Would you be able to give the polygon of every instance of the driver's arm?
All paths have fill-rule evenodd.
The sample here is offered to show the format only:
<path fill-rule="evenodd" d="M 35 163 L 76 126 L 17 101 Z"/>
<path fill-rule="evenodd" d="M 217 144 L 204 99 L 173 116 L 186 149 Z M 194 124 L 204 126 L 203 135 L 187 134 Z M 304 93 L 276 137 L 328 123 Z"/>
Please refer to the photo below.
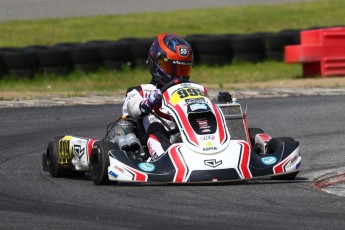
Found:
<path fill-rule="evenodd" d="M 145 99 L 139 94 L 135 94 L 127 96 L 124 106 L 126 103 L 126 109 L 128 113 L 128 114 L 132 119 L 137 120 L 141 118 L 142 116 L 148 114 L 143 110 L 142 109 L 141 104 Z"/>
<path fill-rule="evenodd" d="M 151 85 L 151 89 L 147 89 L 146 92 L 151 92 L 146 94 L 145 94 L 141 88 L 134 88 L 128 92 L 123 105 L 123 115 L 129 115 L 132 119 L 137 120 L 144 116 L 148 115 L 149 111 L 150 111 L 156 106 L 160 106 L 162 97 L 161 91 L 158 89 L 154 89 Z"/>

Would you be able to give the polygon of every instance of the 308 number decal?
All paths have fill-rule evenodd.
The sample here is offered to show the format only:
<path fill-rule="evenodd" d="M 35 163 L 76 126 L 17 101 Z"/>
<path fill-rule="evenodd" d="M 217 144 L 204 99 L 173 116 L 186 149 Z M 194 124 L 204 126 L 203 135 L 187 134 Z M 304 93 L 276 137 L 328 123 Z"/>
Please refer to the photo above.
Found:
<path fill-rule="evenodd" d="M 189 97 L 204 96 L 205 96 L 205 94 L 202 90 L 193 88 L 185 88 L 178 90 L 177 93 L 181 99 Z"/>

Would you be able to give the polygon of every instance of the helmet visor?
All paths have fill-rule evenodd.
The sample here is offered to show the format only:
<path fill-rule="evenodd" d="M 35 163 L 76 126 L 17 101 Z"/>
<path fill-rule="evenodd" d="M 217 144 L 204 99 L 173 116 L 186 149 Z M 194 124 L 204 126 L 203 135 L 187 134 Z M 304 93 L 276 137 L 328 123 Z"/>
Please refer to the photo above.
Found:
<path fill-rule="evenodd" d="M 184 77 L 189 78 L 190 76 L 192 66 L 191 63 L 182 62 L 169 60 L 166 61 L 162 59 L 160 60 L 158 60 L 158 65 L 163 72 L 164 70 L 164 73 L 174 78 L 177 77 Z"/>

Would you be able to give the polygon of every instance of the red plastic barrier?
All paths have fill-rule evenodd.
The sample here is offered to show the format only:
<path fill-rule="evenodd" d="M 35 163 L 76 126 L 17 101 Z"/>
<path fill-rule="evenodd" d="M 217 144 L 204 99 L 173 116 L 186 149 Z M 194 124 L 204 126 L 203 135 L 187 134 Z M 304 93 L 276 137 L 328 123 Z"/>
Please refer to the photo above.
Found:
<path fill-rule="evenodd" d="M 325 77 L 328 76 L 338 76 L 340 75 L 345 76 L 345 27 L 336 27 L 324 29 L 308 30 L 300 32 L 301 40 L 301 45 L 291 45 L 285 47 L 285 63 L 302 63 L 303 67 L 303 76 L 311 76 L 320 75 Z"/>

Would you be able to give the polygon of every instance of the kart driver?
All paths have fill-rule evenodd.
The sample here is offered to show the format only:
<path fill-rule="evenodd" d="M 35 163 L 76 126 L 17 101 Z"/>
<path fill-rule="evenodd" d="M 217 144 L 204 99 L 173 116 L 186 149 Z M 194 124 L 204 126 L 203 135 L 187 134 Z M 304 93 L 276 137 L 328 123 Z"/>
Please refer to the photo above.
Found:
<path fill-rule="evenodd" d="M 145 133 L 141 139 L 141 143 L 146 143 L 147 150 L 152 160 L 155 160 L 159 158 L 171 144 L 170 141 L 170 134 L 159 119 L 148 112 L 154 109 L 157 113 L 161 106 L 162 95 L 161 88 L 166 84 L 176 78 L 184 78 L 189 79 L 193 62 L 193 54 L 191 46 L 186 41 L 176 34 L 162 33 L 155 38 L 149 50 L 147 62 L 149 71 L 152 76 L 151 82 L 148 84 L 142 84 L 138 86 L 132 87 L 127 90 L 123 106 L 123 115 L 128 116 L 135 120 L 141 120 Z M 167 116 L 164 120 L 173 130 L 176 126 L 175 122 L 167 120 Z M 162 113 L 157 114 L 163 117 Z"/>

